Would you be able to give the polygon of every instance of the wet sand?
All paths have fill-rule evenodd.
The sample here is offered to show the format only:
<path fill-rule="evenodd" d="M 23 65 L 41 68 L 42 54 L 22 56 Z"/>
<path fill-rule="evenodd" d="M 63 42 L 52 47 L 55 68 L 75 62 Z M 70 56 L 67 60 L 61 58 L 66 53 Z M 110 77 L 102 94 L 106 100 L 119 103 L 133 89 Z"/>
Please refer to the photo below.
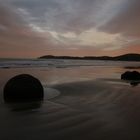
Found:
<path fill-rule="evenodd" d="M 74 82 L 70 83 L 53 85 L 48 88 L 52 89 L 57 90 L 60 94 L 54 98 L 47 99 L 42 103 L 34 108 L 30 108 L 23 110 L 21 110 L 22 105 L 11 105 L 5 108 L 1 107 L 1 120 L 0 124 L 1 128 L 1 134 L 0 136 L 2 140 L 18 139 L 23 140 L 41 140 L 45 139 L 50 140 L 99 140 L 133 140 L 140 139 L 140 90 L 140 86 L 134 87 L 128 85 L 124 83 L 111 83 L 111 81 L 94 80 L 92 81 Z M 35 107 L 35 103 L 30 103 L 30 105 Z"/>
<path fill-rule="evenodd" d="M 85 121 L 83 121 L 79 123 L 76 124 L 78 125 L 73 125 L 73 128 L 69 129 L 69 128 L 64 131 L 65 132 L 69 134 L 70 129 L 74 134 L 79 133 L 79 140 L 80 139 L 94 139 L 112 139 L 110 140 L 119 139 L 127 139 L 125 140 L 140 138 L 140 110 L 139 112 L 140 104 L 140 98 L 139 93 L 140 87 L 132 87 L 128 85 L 120 84 L 115 83 L 115 84 L 108 83 L 104 82 L 92 81 L 88 81 L 90 82 L 81 82 L 77 83 L 65 84 L 57 87 L 55 87 L 61 91 L 61 98 L 54 99 L 54 101 L 60 103 L 60 105 L 64 105 L 78 112 L 80 112 L 79 113 L 81 117 L 85 117 Z M 75 113 L 73 113 L 73 116 L 78 115 Z M 75 119 L 75 124 L 77 120 L 79 119 Z"/>

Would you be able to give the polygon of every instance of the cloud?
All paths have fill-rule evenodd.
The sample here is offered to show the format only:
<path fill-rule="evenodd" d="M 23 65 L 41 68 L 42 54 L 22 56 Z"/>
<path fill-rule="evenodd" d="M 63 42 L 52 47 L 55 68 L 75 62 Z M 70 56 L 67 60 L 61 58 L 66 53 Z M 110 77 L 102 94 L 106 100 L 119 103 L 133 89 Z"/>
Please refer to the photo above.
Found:
<path fill-rule="evenodd" d="M 89 26 L 93 26 L 94 23 L 92 19 L 93 16 L 90 14 L 90 10 L 87 10 L 90 8 L 91 10 L 91 6 L 87 8 L 82 6 L 88 6 L 90 5 L 88 4 L 85 5 L 85 2 L 83 1 L 78 1 L 70 0 L 72 1 L 64 0 L 59 1 L 55 0 L 42 0 L 38 1 L 34 0 L 25 1 L 27 0 L 23 1 L 14 1 L 14 4 L 18 7 L 22 8 L 27 13 L 29 13 L 30 17 L 28 18 L 30 22 L 43 29 L 49 28 L 50 30 L 54 30 L 59 32 L 70 31 L 79 32 L 85 28 L 89 28 Z M 86 4 L 87 2 L 88 3 L 92 1 L 87 0 Z M 92 3 L 94 2 L 93 0 Z M 86 17 L 85 15 L 86 13 Z"/>
<path fill-rule="evenodd" d="M 41 30 L 48 31 L 48 30 L 58 32 L 70 32 L 81 33 L 92 28 L 100 29 L 101 31 L 108 32 L 113 34 L 120 33 L 136 35 L 139 34 L 138 27 L 140 20 L 139 16 L 140 2 L 137 0 L 129 1 L 131 0 L 75 0 L 38 0 L 4 0 L 8 3 L 11 4 L 24 20 L 29 24 L 33 25 L 39 29 Z"/>
<path fill-rule="evenodd" d="M 23 20 L 22 19 L 19 14 L 10 7 L 2 5 L 0 7 L 0 49 L 1 57 L 6 57 L 3 55 L 10 54 L 12 55 L 10 56 L 18 55 L 20 56 L 18 57 L 23 57 L 30 52 L 30 56 L 32 54 L 37 54 L 34 52 L 40 51 L 40 49 L 44 49 L 46 47 L 47 43 L 47 39 L 45 38 L 40 34 L 39 34 L 31 29 L 25 21 Z M 34 57 L 32 56 L 31 56 L 29 57 Z M 22 56 L 21 55 L 22 53 Z"/>
<path fill-rule="evenodd" d="M 119 34 L 111 34 L 99 31 L 94 28 L 93 29 L 87 30 L 86 31 L 79 34 L 73 33 L 75 32 L 60 33 L 54 32 L 50 32 L 50 34 L 60 42 L 65 45 L 71 44 L 73 46 L 77 45 L 78 47 L 79 45 L 79 49 L 84 47 L 92 49 L 93 48 L 107 50 L 113 50 L 118 49 L 128 43 L 129 40 L 128 40 Z"/>
<path fill-rule="evenodd" d="M 21 9 L 22 9 L 24 15 L 26 12 L 26 20 L 28 17 L 28 21 L 45 30 L 47 28 L 59 32 L 65 32 L 70 31 L 80 33 L 84 31 L 104 23 L 121 10 L 121 5 L 123 5 L 125 0 L 85 0 L 60 0 L 62 1 L 54 0 L 39 0 L 41 1 L 35 0 L 12 0 L 12 4 Z"/>
<path fill-rule="evenodd" d="M 49 32 L 52 36 L 53 39 L 54 37 L 54 41 L 62 45 L 67 45 L 68 43 L 72 45 L 91 46 L 98 48 L 101 47 L 103 48 L 108 47 L 108 49 L 115 49 L 119 48 L 123 46 L 122 40 L 124 40 L 124 45 L 127 41 L 121 36 L 119 32 L 113 35 L 109 33 L 105 33 L 106 31 L 103 33 L 104 30 L 98 31 L 97 29 L 102 26 L 105 25 L 115 16 L 124 10 L 124 5 L 126 4 L 127 0 L 117 0 L 119 1 L 113 0 L 76 0 L 78 1 L 72 0 L 63 0 L 59 1 L 55 0 L 39 0 L 41 1 L 33 0 L 28 0 L 30 1 L 23 0 L 19 0 L 21 1 L 14 0 L 13 4 L 17 6 L 20 13 L 26 20 L 29 23 L 33 30 L 40 32 Z M 70 34 L 75 36 L 70 38 Z"/>
<path fill-rule="evenodd" d="M 129 2 L 125 7 L 121 13 L 119 13 L 110 20 L 104 25 L 100 27 L 100 30 L 114 34 L 115 33 L 121 33 L 125 36 L 140 37 L 140 32 L 139 28 L 140 22 L 140 1 L 136 0 L 131 0 L 133 1 L 127 1 Z"/>
<path fill-rule="evenodd" d="M 140 33 L 139 29 L 140 21 L 139 15 L 140 3 L 138 0 L 129 1 L 131 0 L 0 0 L 0 51 L 4 54 L 10 54 L 13 56 L 16 54 L 20 54 L 28 56 L 38 56 L 44 53 L 49 54 L 62 54 L 67 53 L 64 55 L 70 54 L 75 55 L 73 54 L 83 55 L 85 52 L 85 55 L 94 54 L 104 53 L 108 52 L 114 54 L 113 51 L 118 51 L 123 50 L 132 45 L 134 48 L 140 44 Z M 5 3 L 4 5 L 1 3 Z"/>

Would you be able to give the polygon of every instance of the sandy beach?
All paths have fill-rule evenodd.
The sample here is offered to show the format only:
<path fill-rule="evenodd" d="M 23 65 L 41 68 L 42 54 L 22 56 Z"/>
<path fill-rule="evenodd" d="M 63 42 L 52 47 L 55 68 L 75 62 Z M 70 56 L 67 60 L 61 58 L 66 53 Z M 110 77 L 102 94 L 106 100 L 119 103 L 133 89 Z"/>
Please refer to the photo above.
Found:
<path fill-rule="evenodd" d="M 1 131 L 1 136 L 3 140 L 7 140 L 12 138 L 17 139 L 36 139 L 34 140 L 43 139 L 55 140 L 62 139 L 69 139 L 82 140 L 89 139 L 103 140 L 107 139 L 114 140 L 123 139 L 127 140 L 140 139 L 139 129 L 140 131 L 140 110 L 139 112 L 140 104 L 140 98 L 139 93 L 140 87 L 133 88 L 127 85 L 115 84 L 106 83 L 101 81 L 87 81 L 85 82 L 79 82 L 56 85 L 50 88 L 57 89 L 60 93 L 60 95 L 56 97 L 49 100 L 44 101 L 40 106 L 36 106 L 35 107 L 36 103 L 30 103 L 33 108 L 29 108 L 29 103 L 27 106 L 28 108 L 25 108 L 25 104 L 19 107 L 20 106 L 14 105 L 7 106 L 6 110 L 1 110 L 1 119 L 6 120 L 1 122 L 1 128 L 3 128 Z"/>
<path fill-rule="evenodd" d="M 24 72 L 34 75 L 40 79 L 44 87 L 45 95 L 44 100 L 39 102 L 19 103 L 8 104 L 4 103 L 3 98 L 3 92 L 1 88 L 0 102 L 0 129 L 1 133 L 0 136 L 2 140 L 18 139 L 23 140 L 41 140 L 45 139 L 50 140 L 94 140 L 133 140 L 140 139 L 140 94 L 140 85 L 135 86 L 131 86 L 130 84 L 120 80 L 120 74 L 126 69 L 119 67 L 108 67 L 104 66 L 100 67 L 89 67 L 86 66 L 82 67 L 59 68 L 55 68 L 47 69 L 49 68 L 27 69 L 23 68 L 17 69 L 1 69 L 0 71 L 3 82 L 1 79 L 1 86 L 2 87 L 11 76 Z"/>

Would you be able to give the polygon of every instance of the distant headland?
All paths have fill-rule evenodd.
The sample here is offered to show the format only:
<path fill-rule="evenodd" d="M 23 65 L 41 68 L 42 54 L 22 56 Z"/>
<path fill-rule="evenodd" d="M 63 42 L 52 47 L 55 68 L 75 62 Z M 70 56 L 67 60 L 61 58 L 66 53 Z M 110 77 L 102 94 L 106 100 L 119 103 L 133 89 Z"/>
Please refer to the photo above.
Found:
<path fill-rule="evenodd" d="M 140 61 L 140 54 L 129 53 L 131 54 L 126 54 L 118 56 L 113 57 L 107 56 L 86 56 L 82 57 L 68 56 L 60 56 L 46 55 L 39 57 L 39 59 L 69 59 L 84 60 L 105 60 L 120 61 Z"/>

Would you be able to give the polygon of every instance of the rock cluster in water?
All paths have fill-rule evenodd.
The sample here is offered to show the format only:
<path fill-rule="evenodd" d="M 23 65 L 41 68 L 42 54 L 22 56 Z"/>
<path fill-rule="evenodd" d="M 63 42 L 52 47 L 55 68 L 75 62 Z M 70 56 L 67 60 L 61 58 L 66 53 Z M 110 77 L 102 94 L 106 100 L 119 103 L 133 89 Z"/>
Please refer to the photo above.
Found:
<path fill-rule="evenodd" d="M 32 76 L 27 74 L 20 74 L 22 75 L 18 75 L 10 79 L 6 84 L 4 88 L 4 100 L 7 102 L 16 102 L 36 100 L 42 100 L 44 96 L 44 94 L 43 87 L 39 80 Z"/>

